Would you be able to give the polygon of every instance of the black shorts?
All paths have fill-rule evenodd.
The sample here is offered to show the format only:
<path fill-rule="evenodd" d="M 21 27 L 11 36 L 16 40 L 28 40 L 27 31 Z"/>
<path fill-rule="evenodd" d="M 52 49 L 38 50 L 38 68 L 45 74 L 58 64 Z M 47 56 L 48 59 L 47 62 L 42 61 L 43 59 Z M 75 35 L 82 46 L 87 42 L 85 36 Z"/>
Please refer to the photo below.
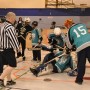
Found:
<path fill-rule="evenodd" d="M 16 67 L 17 66 L 16 62 L 15 53 L 13 49 L 5 49 L 3 52 L 3 65 L 8 65 L 12 67 Z"/>
<path fill-rule="evenodd" d="M 3 71 L 3 61 L 2 56 L 2 52 L 0 50 L 0 73 L 4 72 Z"/>

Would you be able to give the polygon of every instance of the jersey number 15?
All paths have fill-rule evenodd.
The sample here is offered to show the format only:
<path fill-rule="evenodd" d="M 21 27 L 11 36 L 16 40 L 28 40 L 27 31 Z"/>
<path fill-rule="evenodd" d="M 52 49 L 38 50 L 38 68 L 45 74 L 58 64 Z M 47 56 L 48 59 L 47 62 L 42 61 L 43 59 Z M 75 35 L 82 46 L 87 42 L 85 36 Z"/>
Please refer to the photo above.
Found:
<path fill-rule="evenodd" d="M 83 26 L 79 26 L 76 30 L 75 28 L 73 32 L 75 32 L 78 39 L 81 35 L 85 35 L 87 33 L 84 27 Z"/>

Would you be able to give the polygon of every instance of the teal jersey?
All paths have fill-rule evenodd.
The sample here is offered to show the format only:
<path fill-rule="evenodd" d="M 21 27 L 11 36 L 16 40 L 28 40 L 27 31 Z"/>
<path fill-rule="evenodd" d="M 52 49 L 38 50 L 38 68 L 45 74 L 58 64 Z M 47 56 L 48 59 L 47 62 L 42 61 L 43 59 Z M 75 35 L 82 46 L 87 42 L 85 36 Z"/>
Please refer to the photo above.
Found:
<path fill-rule="evenodd" d="M 79 24 L 81 23 L 77 24 L 74 25 L 70 28 L 68 33 L 69 41 L 71 45 L 75 45 L 76 47 L 76 51 L 78 52 L 87 47 L 90 46 L 90 33 L 89 35 L 88 30 L 84 24 Z"/>
<path fill-rule="evenodd" d="M 64 47 L 64 43 L 63 39 L 61 35 L 60 36 L 56 36 L 56 35 L 52 33 L 52 35 L 51 33 L 48 37 L 48 39 L 55 39 L 57 42 L 56 46 L 57 45 L 61 47 Z"/>
<path fill-rule="evenodd" d="M 39 39 L 40 35 L 40 33 L 38 29 L 33 29 L 32 32 L 32 45 L 34 45 L 38 44 Z"/>

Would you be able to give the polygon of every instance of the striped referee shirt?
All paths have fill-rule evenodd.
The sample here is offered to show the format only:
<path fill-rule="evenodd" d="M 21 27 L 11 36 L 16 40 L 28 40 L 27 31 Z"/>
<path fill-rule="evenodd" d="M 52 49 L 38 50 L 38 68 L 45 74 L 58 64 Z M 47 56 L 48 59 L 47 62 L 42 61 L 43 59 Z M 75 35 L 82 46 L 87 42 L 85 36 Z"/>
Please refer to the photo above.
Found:
<path fill-rule="evenodd" d="M 11 49 L 9 48 L 18 49 L 19 47 L 19 43 L 16 35 L 16 31 L 14 27 L 10 22 L 6 21 L 5 23 L 4 21 L 4 25 L 1 27 L 0 34 L 1 39 L 0 37 L 1 41 L 0 39 L 1 47 L 0 48 L 5 49 Z"/>

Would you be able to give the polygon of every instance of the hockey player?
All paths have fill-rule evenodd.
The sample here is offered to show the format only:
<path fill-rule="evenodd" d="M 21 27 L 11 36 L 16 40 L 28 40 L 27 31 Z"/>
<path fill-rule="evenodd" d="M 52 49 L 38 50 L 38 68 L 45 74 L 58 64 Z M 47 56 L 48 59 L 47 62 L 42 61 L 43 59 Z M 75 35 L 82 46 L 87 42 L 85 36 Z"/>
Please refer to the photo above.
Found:
<path fill-rule="evenodd" d="M 77 63 L 78 61 L 77 66 L 77 72 L 78 72 L 75 82 L 76 83 L 81 85 L 83 83 L 83 79 L 85 72 L 86 59 L 87 57 L 90 63 L 90 33 L 89 35 L 88 30 L 84 24 L 80 23 L 74 24 L 73 20 L 71 19 L 67 19 L 69 20 L 66 20 L 64 24 L 68 30 L 67 38 L 66 43 L 67 43 L 67 47 L 70 48 L 73 46 L 71 45 L 75 45 L 76 46 L 77 58 Z"/>
<path fill-rule="evenodd" d="M 42 41 L 41 31 L 37 28 L 38 24 L 38 22 L 37 21 L 33 21 L 32 24 L 32 47 L 35 48 L 40 48 L 40 45 Z M 40 62 L 41 60 L 41 50 L 34 50 L 32 51 L 33 53 L 33 61 L 37 61 Z"/>
<path fill-rule="evenodd" d="M 22 54 L 21 54 L 24 61 L 25 59 L 25 55 L 26 41 L 26 37 L 28 33 L 31 33 L 32 29 L 32 27 L 30 25 L 30 18 L 25 18 L 25 21 L 24 19 L 25 24 L 23 25 L 21 25 L 21 27 L 19 31 L 18 32 L 18 36 L 19 44 L 21 44 L 22 48 Z M 18 52 L 17 55 L 17 57 L 19 57 L 21 52 Z"/>

